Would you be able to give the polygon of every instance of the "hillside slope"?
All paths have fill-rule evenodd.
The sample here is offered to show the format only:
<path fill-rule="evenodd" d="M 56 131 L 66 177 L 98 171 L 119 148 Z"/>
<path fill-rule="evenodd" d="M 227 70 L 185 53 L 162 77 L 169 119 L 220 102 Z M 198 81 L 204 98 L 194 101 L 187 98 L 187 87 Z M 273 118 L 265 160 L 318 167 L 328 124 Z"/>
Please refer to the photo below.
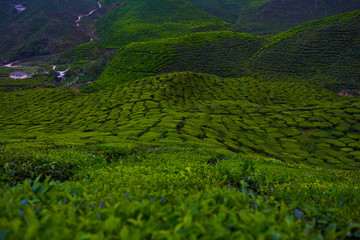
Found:
<path fill-rule="evenodd" d="M 224 29 L 230 24 L 206 12 L 200 10 L 183 0 L 165 0 L 153 1 L 147 0 L 143 1 L 139 0 L 125 1 L 120 1 L 101 1 L 114 7 L 113 9 L 96 23 L 96 34 L 99 41 L 84 44 L 68 51 L 58 58 L 61 61 L 81 62 L 97 58 L 97 52 L 101 49 L 107 51 L 104 49 L 118 49 L 132 42 L 138 42 L 149 41 L 162 38 L 177 37 L 200 31 L 207 31 L 217 29 Z"/>
<path fill-rule="evenodd" d="M 275 36 L 270 40 L 268 45 L 254 56 L 250 62 L 252 68 L 265 74 L 293 76 L 304 79 L 336 89 L 349 88 L 359 88 L 360 70 L 360 9 L 352 12 L 338 15 L 320 20 L 312 21 Z"/>
<path fill-rule="evenodd" d="M 196 33 L 183 37 L 165 39 L 140 43 L 132 43 L 119 50 L 108 64 L 103 72 L 88 90 L 96 90 L 104 88 L 124 82 L 131 81 L 148 76 L 166 72 L 187 71 L 194 71 L 214 74 L 224 77 L 234 77 L 241 76 L 244 70 L 244 63 L 261 48 L 264 46 L 265 40 L 248 34 L 242 34 L 226 31 L 217 31 L 213 32 Z"/>
<path fill-rule="evenodd" d="M 314 165 L 322 165 L 353 169 L 360 167 L 360 102 L 358 98 L 347 98 L 306 83 L 263 82 L 250 78 L 220 78 L 214 75 L 184 72 L 160 75 L 128 82 L 108 90 L 89 94 L 83 94 L 57 89 L 41 89 L 1 94 L 0 123 L 0 135 L 3 141 L 13 141 L 17 139 L 30 139 L 60 141 L 71 143 L 85 142 L 89 144 L 120 144 L 127 140 L 158 144 L 184 144 L 216 147 L 244 153 L 256 153 L 290 162 L 299 162 Z"/>
<path fill-rule="evenodd" d="M 17 15 L 17 11 L 14 7 L 10 2 L 11 1 L 6 1 L 2 0 L 1 2 L 0 0 L 0 27 L 3 27 L 3 25 L 8 23 L 8 21 L 9 21 Z"/>
<path fill-rule="evenodd" d="M 97 25 L 97 34 L 102 37 L 102 41 L 106 46 L 114 47 L 123 46 L 131 42 L 145 41 L 158 38 L 170 37 L 174 37 L 190 33 L 192 31 L 215 28 L 223 28 L 227 23 L 214 16 L 200 10 L 182 0 L 160 0 L 156 1 L 146 0 L 134 0 L 130 1 L 124 1 L 122 5 L 116 8 L 99 21 Z"/>

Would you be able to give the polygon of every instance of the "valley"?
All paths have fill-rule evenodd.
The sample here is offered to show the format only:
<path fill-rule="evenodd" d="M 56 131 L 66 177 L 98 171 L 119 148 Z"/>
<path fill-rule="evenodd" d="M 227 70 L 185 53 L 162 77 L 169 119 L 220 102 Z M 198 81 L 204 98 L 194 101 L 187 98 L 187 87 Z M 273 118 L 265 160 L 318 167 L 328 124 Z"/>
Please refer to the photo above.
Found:
<path fill-rule="evenodd" d="M 11 13 L 12 1 L 0 0 L 1 26 L 0 54 L 3 64 L 0 71 L 0 239 L 360 239 L 360 61 L 360 7 L 357 1 L 233 0 L 163 0 L 151 1 L 83 0 L 79 1 L 29 0 L 23 2 L 24 11 Z M 12 72 L 25 72 L 31 77 L 24 79 L 10 79 Z"/>

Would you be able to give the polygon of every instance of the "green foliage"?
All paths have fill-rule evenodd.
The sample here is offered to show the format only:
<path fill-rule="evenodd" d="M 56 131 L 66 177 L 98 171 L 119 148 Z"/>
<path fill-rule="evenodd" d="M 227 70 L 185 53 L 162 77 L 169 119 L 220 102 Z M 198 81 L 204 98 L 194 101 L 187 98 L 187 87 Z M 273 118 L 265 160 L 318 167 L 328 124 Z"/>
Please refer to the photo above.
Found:
<path fill-rule="evenodd" d="M 305 22 L 355 10 L 360 8 L 360 3 L 356 0 L 328 0 L 319 2 L 311 0 L 296 1 L 292 0 L 228 0 L 187 0 L 195 6 L 219 17 L 224 20 L 232 23 L 232 30 L 240 32 L 244 32 L 264 34 L 272 34 L 282 32 Z"/>
<path fill-rule="evenodd" d="M 245 157 L 208 148 L 152 147 L 129 145 L 125 147 L 77 146 L 61 146 L 42 142 L 41 146 L 17 145 L 5 146 L 7 152 L 11 150 L 20 152 L 19 158 L 25 157 L 29 154 L 40 154 L 39 157 L 54 157 L 65 162 L 76 162 L 79 166 L 71 181 L 55 181 L 49 176 L 39 175 L 36 179 L 20 182 L 15 186 L 2 185 L 0 193 L 1 198 L 0 205 L 3 210 L 0 215 L 0 229 L 7 239 L 36 238 L 74 239 L 86 236 L 93 239 L 106 238 L 129 238 L 133 239 L 154 238 L 182 239 L 183 238 L 210 239 L 269 238 L 285 238 L 312 239 L 355 237 L 359 234 L 360 226 L 354 222 L 358 216 L 360 211 L 358 203 L 360 197 L 357 190 L 359 175 L 354 172 L 316 168 L 299 165 L 288 165 L 276 160 L 250 155 Z M 217 165 L 208 165 L 208 159 L 218 158 Z M 41 168 L 45 163 L 38 163 Z"/>

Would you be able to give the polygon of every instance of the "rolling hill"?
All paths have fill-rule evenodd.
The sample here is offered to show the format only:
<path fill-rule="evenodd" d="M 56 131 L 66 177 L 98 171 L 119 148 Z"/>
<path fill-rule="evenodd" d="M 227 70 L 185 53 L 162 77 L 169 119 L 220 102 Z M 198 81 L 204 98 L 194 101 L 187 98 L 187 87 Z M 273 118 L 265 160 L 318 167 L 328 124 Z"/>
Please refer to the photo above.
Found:
<path fill-rule="evenodd" d="M 141 78 L 166 72 L 187 71 L 195 71 L 214 74 L 224 77 L 233 77 L 240 76 L 243 72 L 244 63 L 254 54 L 264 46 L 265 39 L 247 34 L 243 34 L 226 31 L 219 31 L 215 32 L 194 33 L 184 37 L 164 39 L 153 41 L 129 44 L 118 51 L 113 58 L 108 64 L 100 76 L 93 84 L 88 87 L 88 90 L 98 90 L 124 82 L 131 81 Z"/>
<path fill-rule="evenodd" d="M 228 31 L 216 31 L 191 34 L 185 37 L 173 38 L 130 44 L 118 50 L 99 77 L 92 85 L 88 86 L 87 91 L 95 91 L 116 84 L 166 72 L 191 71 L 213 74 L 223 77 L 231 77 L 250 76 L 269 81 L 297 81 L 313 83 L 337 92 L 348 89 L 359 89 L 359 60 L 360 56 L 359 35 L 359 28 L 360 10 L 333 16 L 325 19 L 311 21 L 269 38 L 258 37 L 248 34 L 240 34 Z"/>
<path fill-rule="evenodd" d="M 271 38 L 267 46 L 253 56 L 250 65 L 254 71 L 265 72 L 271 76 L 284 74 L 286 79 L 290 76 L 296 76 L 311 82 L 314 82 L 335 90 L 350 88 L 359 88 L 359 83 L 360 73 L 358 70 L 360 67 L 358 59 L 360 58 L 360 10 L 356 10 L 348 13 L 337 15 L 321 20 L 312 21 L 275 36 Z"/>

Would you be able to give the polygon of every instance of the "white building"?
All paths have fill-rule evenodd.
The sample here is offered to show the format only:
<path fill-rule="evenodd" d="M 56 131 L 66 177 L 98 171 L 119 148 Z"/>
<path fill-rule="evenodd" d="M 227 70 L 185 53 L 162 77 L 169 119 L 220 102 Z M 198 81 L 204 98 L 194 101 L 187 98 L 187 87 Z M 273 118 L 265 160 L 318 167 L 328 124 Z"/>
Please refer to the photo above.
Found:
<path fill-rule="evenodd" d="M 10 78 L 15 79 L 24 79 L 28 77 L 28 74 L 23 72 L 14 72 L 10 73 Z"/>

